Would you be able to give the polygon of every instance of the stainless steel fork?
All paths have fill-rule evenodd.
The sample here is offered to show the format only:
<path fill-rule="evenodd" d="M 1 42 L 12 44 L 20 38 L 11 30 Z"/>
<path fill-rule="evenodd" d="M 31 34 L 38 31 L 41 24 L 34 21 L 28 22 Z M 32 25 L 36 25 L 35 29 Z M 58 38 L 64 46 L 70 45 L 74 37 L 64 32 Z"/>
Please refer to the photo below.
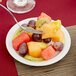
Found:
<path fill-rule="evenodd" d="M 42 34 L 42 31 L 37 30 L 28 28 L 26 27 L 24 27 L 20 25 L 19 24 L 16 18 L 15 17 L 4 5 L 0 4 L 0 6 L 4 8 L 5 10 L 9 12 L 9 14 L 13 17 L 15 21 L 19 26 L 20 28 L 28 32 L 40 34 Z"/>

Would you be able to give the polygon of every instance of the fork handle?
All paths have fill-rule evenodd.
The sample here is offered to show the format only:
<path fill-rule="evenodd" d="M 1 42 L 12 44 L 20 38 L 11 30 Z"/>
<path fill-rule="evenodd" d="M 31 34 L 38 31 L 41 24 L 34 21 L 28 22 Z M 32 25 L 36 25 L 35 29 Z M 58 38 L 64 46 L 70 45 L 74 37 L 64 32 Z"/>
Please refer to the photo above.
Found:
<path fill-rule="evenodd" d="M 4 8 L 4 9 L 10 13 L 10 14 L 14 19 L 16 23 L 18 23 L 17 19 L 15 17 L 6 7 L 1 4 L 0 5 L 0 6 Z"/>

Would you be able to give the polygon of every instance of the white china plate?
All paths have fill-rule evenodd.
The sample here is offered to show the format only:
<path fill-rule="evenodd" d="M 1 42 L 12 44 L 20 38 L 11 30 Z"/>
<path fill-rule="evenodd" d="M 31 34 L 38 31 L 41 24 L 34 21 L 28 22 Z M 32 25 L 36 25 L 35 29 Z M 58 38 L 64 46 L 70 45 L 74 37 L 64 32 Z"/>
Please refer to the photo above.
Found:
<path fill-rule="evenodd" d="M 19 55 L 17 54 L 12 45 L 12 39 L 15 33 L 20 27 L 16 24 L 9 30 L 9 31 L 6 38 L 6 46 L 8 51 L 13 58 L 22 63 L 27 65 L 34 66 L 45 66 L 53 64 L 61 60 L 68 52 L 70 48 L 71 44 L 71 40 L 70 36 L 68 32 L 64 26 L 61 26 L 61 29 L 64 33 L 65 40 L 65 44 L 63 49 L 59 54 L 54 56 L 53 58 L 47 61 L 39 62 L 33 62 L 25 59 Z M 25 23 L 27 23 L 31 20 L 35 20 L 36 22 L 37 18 L 35 16 L 34 18 L 30 18 L 23 20 L 19 22 L 19 25 L 21 25 Z"/>

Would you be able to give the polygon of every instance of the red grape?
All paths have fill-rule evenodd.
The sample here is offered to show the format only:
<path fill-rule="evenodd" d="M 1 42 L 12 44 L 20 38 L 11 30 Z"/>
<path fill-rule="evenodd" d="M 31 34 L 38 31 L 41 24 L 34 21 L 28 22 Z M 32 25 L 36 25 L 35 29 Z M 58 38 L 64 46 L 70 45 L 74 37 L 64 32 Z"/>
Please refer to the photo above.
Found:
<path fill-rule="evenodd" d="M 42 41 L 41 36 L 42 38 L 41 34 L 34 34 L 33 33 L 32 38 L 34 41 L 39 41 L 37 42 Z"/>
<path fill-rule="evenodd" d="M 29 27 L 35 28 L 35 22 L 37 21 L 31 20 L 30 20 L 28 24 Z"/>
<path fill-rule="evenodd" d="M 63 47 L 64 46 L 62 42 L 55 42 L 54 44 L 54 48 L 58 51 L 62 51 Z"/>
<path fill-rule="evenodd" d="M 43 42 L 48 43 L 51 41 L 51 38 L 47 38 L 49 39 L 43 39 Z"/>
<path fill-rule="evenodd" d="M 22 56 L 26 56 L 24 55 L 26 54 L 28 49 L 26 43 L 22 43 L 19 48 L 19 50 L 18 50 L 20 55 Z"/>

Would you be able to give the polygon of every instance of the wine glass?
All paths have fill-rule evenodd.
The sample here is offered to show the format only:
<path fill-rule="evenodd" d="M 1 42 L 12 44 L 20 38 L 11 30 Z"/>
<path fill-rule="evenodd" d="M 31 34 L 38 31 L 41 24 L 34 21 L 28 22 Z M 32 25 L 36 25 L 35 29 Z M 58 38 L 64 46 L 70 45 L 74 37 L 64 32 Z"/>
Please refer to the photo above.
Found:
<path fill-rule="evenodd" d="M 32 10 L 35 6 L 35 0 L 7 0 L 7 8 L 11 11 L 15 13 L 26 13 Z"/>

